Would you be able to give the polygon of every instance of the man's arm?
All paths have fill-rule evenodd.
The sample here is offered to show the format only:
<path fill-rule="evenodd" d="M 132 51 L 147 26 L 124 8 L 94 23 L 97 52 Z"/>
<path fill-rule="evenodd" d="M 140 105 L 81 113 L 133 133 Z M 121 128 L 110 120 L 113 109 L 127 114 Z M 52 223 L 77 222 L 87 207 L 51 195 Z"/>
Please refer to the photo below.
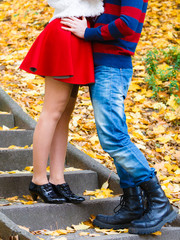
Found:
<path fill-rule="evenodd" d="M 70 19 L 70 23 L 66 18 L 63 23 L 69 27 L 69 29 L 67 28 L 63 28 L 72 32 L 76 35 L 87 40 L 91 40 L 104 41 L 116 39 L 118 38 L 127 36 L 132 34 L 136 31 L 139 21 L 143 22 L 144 19 L 139 19 L 143 16 L 146 14 L 142 14 L 143 8 L 143 4 L 144 2 L 148 2 L 148 0 L 123 0 L 119 1 L 122 4 L 119 7 L 121 11 L 121 14 L 119 18 L 113 21 L 108 24 L 94 28 L 89 28 L 85 27 L 85 23 L 84 20 L 79 20 L 78 18 L 78 21 Z M 112 14 L 117 10 L 118 5 L 114 5 L 110 3 L 106 3 L 110 5 L 107 9 L 108 9 L 109 13 L 110 14 L 114 15 Z M 107 11 L 105 7 L 105 14 L 108 14 L 106 11 Z"/>
<path fill-rule="evenodd" d="M 143 5 L 144 1 L 142 0 L 120 0 L 121 4 L 120 8 L 121 10 L 121 14 L 119 18 L 113 21 L 108 24 L 94 28 L 88 28 L 85 30 L 85 34 L 84 36 L 86 40 L 91 40 L 104 41 L 111 40 L 124 37 L 130 35 L 132 35 L 136 30 L 140 19 L 142 15 Z M 119 6 L 114 5 L 109 3 L 107 15 L 108 13 L 113 15 L 113 12 L 117 11 L 117 9 L 112 9 Z M 105 12 L 106 14 L 106 9 Z"/>

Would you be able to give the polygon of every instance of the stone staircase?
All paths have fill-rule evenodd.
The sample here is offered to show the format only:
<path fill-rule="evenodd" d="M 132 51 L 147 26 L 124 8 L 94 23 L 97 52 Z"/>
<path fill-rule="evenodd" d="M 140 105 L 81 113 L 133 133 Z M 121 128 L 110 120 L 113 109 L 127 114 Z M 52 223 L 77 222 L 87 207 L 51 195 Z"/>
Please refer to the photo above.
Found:
<path fill-rule="evenodd" d="M 19 225 L 29 228 L 31 231 L 43 229 L 55 230 L 56 229 L 65 229 L 67 226 L 76 225 L 89 219 L 90 215 L 97 215 L 98 213 L 113 214 L 113 210 L 119 203 L 119 197 L 103 199 L 91 200 L 86 196 L 86 201 L 79 205 L 70 203 L 60 204 L 46 204 L 39 201 L 38 203 L 31 205 L 24 205 L 20 202 L 16 202 L 10 205 L 5 198 L 17 196 L 20 198 L 24 195 L 29 195 L 28 186 L 32 177 L 32 173 L 15 173 L 13 174 L 0 174 L 0 236 L 3 240 L 18 239 L 9 237 L 18 235 L 20 240 L 32 239 L 37 240 L 38 238 L 32 234 L 20 228 Z M 85 157 L 83 153 L 71 146 L 68 147 L 66 163 L 67 167 L 80 168 L 84 170 L 69 171 L 65 172 L 65 178 L 75 193 L 82 195 L 85 190 L 94 190 L 101 187 L 102 183 L 107 180 L 107 177 L 109 173 L 104 167 L 98 165 L 93 159 Z M 32 148 L 24 149 L 7 149 L 11 145 L 15 145 L 23 147 L 26 145 L 30 146 L 32 143 L 33 129 L 19 129 L 13 130 L 0 130 L 0 171 L 10 171 L 17 170 L 22 171 L 27 166 L 32 166 Z M 79 233 L 84 231 L 82 230 L 64 236 L 69 240 L 84 239 L 106 240 L 115 239 L 134 240 L 155 239 L 155 236 L 150 235 L 146 236 L 131 235 L 127 233 L 124 233 L 112 235 L 106 235 L 102 233 L 97 234 L 94 229 L 83 230 L 92 234 L 95 234 L 94 237 L 86 236 L 80 236 Z M 157 237 L 160 240 L 180 240 L 180 220 L 179 218 L 171 225 L 167 226 L 162 229 L 162 235 Z M 7 114 L 0 113 L 0 127 L 4 125 L 12 129 L 16 124 L 17 120 L 14 114 Z M 116 195 L 120 191 L 116 177 L 112 174 L 110 188 L 111 186 Z M 43 239 L 52 239 L 53 236 L 37 235 Z M 0 103 L 0 111 L 6 111 L 2 107 Z M 55 238 L 60 240 L 63 236 L 59 236 Z"/>

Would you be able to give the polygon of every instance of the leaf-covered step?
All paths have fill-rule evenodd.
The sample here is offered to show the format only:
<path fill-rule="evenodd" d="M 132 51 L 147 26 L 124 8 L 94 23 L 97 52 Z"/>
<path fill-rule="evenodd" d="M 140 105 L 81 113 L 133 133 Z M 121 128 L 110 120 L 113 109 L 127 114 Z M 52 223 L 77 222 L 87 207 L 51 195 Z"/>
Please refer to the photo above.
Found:
<path fill-rule="evenodd" d="M 39 203 L 32 205 L 15 205 L 0 207 L 0 211 L 3 213 L 14 222 L 18 225 L 24 226 L 30 228 L 30 230 L 49 229 L 54 230 L 60 228 L 62 229 L 73 224 L 79 224 L 80 222 L 88 220 L 91 214 L 95 215 L 99 213 L 109 214 L 113 214 L 113 210 L 119 203 L 119 196 L 114 198 L 110 198 L 93 200 L 87 200 L 80 204 L 64 203 L 66 204 L 51 204 Z"/>
<path fill-rule="evenodd" d="M 122 230 L 120 229 L 116 231 L 104 229 L 95 228 L 92 224 L 92 220 L 97 214 L 101 213 L 105 214 L 110 215 L 114 214 L 113 210 L 119 203 L 119 197 L 111 198 L 93 200 L 87 200 L 81 204 L 73 204 L 69 203 L 61 204 L 50 204 L 38 203 L 34 205 L 26 205 L 1 207 L 0 210 L 10 219 L 33 236 L 40 237 L 46 240 L 50 240 L 55 235 L 57 240 L 64 236 L 67 240 L 86 239 L 91 240 L 89 239 L 102 240 L 153 240 L 157 235 L 159 240 L 179 240 L 180 228 L 178 227 L 173 227 L 170 225 L 162 228 L 161 231 L 157 232 L 152 235 L 144 235 L 140 236 L 138 235 L 128 234 L 127 229 Z M 90 217 L 91 221 L 88 221 Z"/>
<path fill-rule="evenodd" d="M 155 240 L 156 238 L 159 240 L 171 240 L 169 239 L 175 240 L 179 240 L 180 228 L 174 227 L 163 227 L 162 230 L 150 235 L 140 235 L 142 236 L 137 235 L 129 234 L 127 229 L 122 229 L 115 231 L 111 229 L 101 229 L 97 228 L 93 229 L 79 230 L 74 232 L 68 233 L 66 236 L 64 231 L 59 229 L 59 233 L 63 233 L 61 235 L 59 234 L 58 236 L 58 229 L 57 232 L 57 236 L 55 230 L 54 234 L 56 237 L 56 239 L 63 240 Z M 42 234 L 35 236 L 46 240 L 51 240 L 53 236 L 54 235 L 50 235 L 51 231 L 50 230 L 48 235 Z M 70 232 L 72 228 L 68 228 Z M 48 231 L 47 230 L 46 234 L 48 233 Z M 53 230 L 52 233 L 53 234 Z"/>

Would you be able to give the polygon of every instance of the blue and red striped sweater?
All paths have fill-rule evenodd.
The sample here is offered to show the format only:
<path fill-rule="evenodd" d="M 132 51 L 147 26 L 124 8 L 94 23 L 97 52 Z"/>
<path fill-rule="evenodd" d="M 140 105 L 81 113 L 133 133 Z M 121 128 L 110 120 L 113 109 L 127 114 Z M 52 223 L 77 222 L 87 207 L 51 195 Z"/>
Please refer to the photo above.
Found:
<path fill-rule="evenodd" d="M 94 59 L 95 65 L 103 65 L 112 67 L 123 68 L 132 68 L 132 63 L 131 56 L 134 55 L 136 47 L 140 38 L 141 33 L 147 9 L 148 0 L 104 0 L 104 13 L 97 18 L 95 22 L 94 28 L 86 28 L 85 34 L 84 36 L 86 40 L 93 41 L 93 49 Z"/>

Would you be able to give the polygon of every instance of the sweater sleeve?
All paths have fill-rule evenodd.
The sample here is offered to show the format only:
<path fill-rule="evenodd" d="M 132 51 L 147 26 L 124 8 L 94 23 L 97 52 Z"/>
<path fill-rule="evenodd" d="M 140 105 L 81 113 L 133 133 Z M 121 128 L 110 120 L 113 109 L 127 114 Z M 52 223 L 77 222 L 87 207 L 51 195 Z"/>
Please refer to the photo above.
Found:
<path fill-rule="evenodd" d="M 121 10 L 120 13 L 120 17 L 113 21 L 108 24 L 103 25 L 95 28 L 86 28 L 84 36 L 85 39 L 90 41 L 94 40 L 99 41 L 106 41 L 124 37 L 130 35 L 132 35 L 136 30 L 139 23 L 139 21 L 142 15 L 144 3 L 145 1 L 147 4 L 147 0 L 119 0 Z M 105 5 L 105 9 L 104 18 L 105 18 L 106 11 L 106 7 Z"/>

